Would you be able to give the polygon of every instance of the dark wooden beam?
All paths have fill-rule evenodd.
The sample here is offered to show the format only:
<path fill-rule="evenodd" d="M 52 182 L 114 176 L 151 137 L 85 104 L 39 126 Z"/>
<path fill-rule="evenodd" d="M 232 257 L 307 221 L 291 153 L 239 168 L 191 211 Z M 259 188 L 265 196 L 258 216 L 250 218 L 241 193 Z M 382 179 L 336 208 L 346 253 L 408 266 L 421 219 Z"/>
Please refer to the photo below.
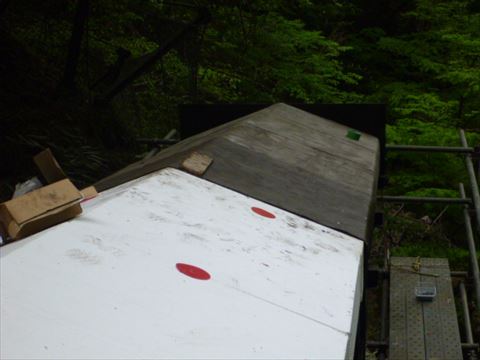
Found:
<path fill-rule="evenodd" d="M 61 89 L 65 89 L 73 91 L 76 89 L 76 85 L 75 81 L 81 49 L 82 40 L 85 29 L 85 25 L 87 21 L 89 13 L 89 0 L 78 0 L 70 41 L 69 40 L 68 52 L 63 77 L 60 86 Z"/>

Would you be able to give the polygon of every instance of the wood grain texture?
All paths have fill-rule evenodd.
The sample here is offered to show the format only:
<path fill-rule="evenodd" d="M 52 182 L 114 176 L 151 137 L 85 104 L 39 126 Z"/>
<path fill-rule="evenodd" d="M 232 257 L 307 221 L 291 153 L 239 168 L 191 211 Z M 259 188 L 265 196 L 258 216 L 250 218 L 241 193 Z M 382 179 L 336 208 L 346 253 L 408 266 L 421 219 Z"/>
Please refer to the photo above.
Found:
<path fill-rule="evenodd" d="M 211 164 L 213 159 L 206 155 L 197 152 L 193 152 L 190 156 L 185 159 L 181 164 L 181 169 L 182 169 L 194 175 L 198 176 L 202 176 L 206 171 Z"/>
<path fill-rule="evenodd" d="M 266 202 L 322 224 L 342 231 L 366 241 L 369 237 L 376 194 L 380 152 L 378 139 L 363 133 L 359 141 L 351 140 L 346 137 L 349 128 L 284 104 L 277 104 L 187 139 L 166 149 L 150 159 L 137 162 L 94 185 L 101 191 L 166 167 L 181 168 L 181 162 L 195 150 L 215 159 L 203 176 L 210 181 Z"/>

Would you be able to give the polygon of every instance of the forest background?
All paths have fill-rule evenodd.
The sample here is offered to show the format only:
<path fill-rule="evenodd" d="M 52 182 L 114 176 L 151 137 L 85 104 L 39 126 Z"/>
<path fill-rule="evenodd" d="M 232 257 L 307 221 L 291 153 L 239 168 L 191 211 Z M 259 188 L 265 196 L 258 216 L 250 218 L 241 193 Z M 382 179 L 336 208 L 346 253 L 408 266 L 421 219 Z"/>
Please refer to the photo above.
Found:
<path fill-rule="evenodd" d="M 31 157 L 46 146 L 51 148 L 68 175 L 79 186 L 87 185 L 140 158 L 148 149 L 134 141 L 140 137 L 160 138 L 178 125 L 177 105 L 193 103 L 382 103 L 387 105 L 387 143 L 460 146 L 457 128 L 466 128 L 470 146 L 480 145 L 480 0 L 314 0 L 200 1 L 169 2 L 153 0 L 91 0 L 63 1 L 0 0 L 0 200 L 9 199 L 16 184 L 35 175 Z M 389 242 L 395 254 L 448 257 L 454 269 L 469 268 L 461 212 L 457 206 L 385 206 L 386 226 L 377 232 L 378 237 Z M 457 197 L 459 182 L 468 183 L 462 158 L 454 155 L 391 153 L 388 157 L 389 183 L 384 193 L 400 195 Z M 145 61 L 187 23 L 194 21 L 200 13 L 203 19 L 167 52 L 119 92 L 109 95 L 125 67 Z M 381 253 L 381 242 L 372 250 Z"/>

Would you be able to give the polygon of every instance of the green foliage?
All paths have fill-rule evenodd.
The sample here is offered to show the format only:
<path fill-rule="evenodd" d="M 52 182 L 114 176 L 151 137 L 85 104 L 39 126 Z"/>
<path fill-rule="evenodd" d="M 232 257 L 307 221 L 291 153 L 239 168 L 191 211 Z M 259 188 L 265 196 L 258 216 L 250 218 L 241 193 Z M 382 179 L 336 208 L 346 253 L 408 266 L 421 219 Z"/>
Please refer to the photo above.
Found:
<path fill-rule="evenodd" d="M 378 43 L 380 49 L 396 57 L 395 68 L 398 75 L 403 73 L 405 80 L 428 84 L 430 88 L 425 90 L 430 93 L 426 100 L 421 93 L 419 99 L 412 99 L 420 105 L 432 104 L 434 110 L 441 110 L 450 117 L 450 124 L 465 126 L 478 126 L 471 113 L 478 108 L 478 97 L 480 93 L 480 74 L 479 70 L 480 48 L 479 32 L 480 26 L 480 15 L 469 12 L 468 1 L 459 0 L 455 1 L 444 1 L 422 0 L 417 2 L 416 7 L 404 14 L 405 21 L 410 24 L 414 31 L 395 37 L 382 37 Z"/>
<path fill-rule="evenodd" d="M 427 145 L 460 146 L 459 134 L 457 129 L 452 127 L 447 127 L 426 122 L 412 117 L 413 118 L 404 118 L 397 120 L 396 124 L 387 126 L 387 136 L 390 144 L 408 144 Z"/>
<path fill-rule="evenodd" d="M 446 194 L 458 190 L 458 182 L 468 182 L 463 156 L 459 155 L 440 153 L 424 153 L 392 152 L 387 156 L 390 172 L 390 186 L 388 191 L 395 194 L 422 193 L 442 191 Z M 390 143 L 397 144 L 455 146 L 460 146 L 459 134 L 455 128 L 442 126 L 411 118 L 398 120 L 396 126 L 387 126 L 387 137 Z M 471 144 L 477 143 L 480 139 L 477 135 L 473 135 L 468 137 Z"/>
<path fill-rule="evenodd" d="M 429 92 L 404 94 L 395 92 L 391 95 L 390 103 L 392 107 L 391 110 L 394 115 L 399 121 L 412 119 L 419 120 L 437 125 L 450 126 L 455 125 L 452 119 L 455 119 L 455 112 L 458 107 L 458 101 L 454 100 L 447 100 L 445 101 L 439 98 L 438 94 Z"/>
<path fill-rule="evenodd" d="M 216 98 L 221 101 L 237 102 L 242 101 L 272 102 L 279 101 L 302 102 L 344 102 L 357 96 L 340 90 L 341 84 L 354 85 L 361 78 L 357 74 L 343 71 L 339 56 L 349 48 L 328 39 L 318 31 L 307 30 L 301 21 L 287 19 L 275 11 L 269 11 L 258 15 L 247 13 L 236 7 L 222 9 L 213 16 L 224 20 L 216 22 L 207 30 L 205 39 L 206 47 L 210 49 L 202 58 L 200 73 L 200 90 L 205 90 L 207 98 Z M 226 96 L 223 100 L 222 92 L 226 92 Z"/>
<path fill-rule="evenodd" d="M 384 242 L 389 244 L 391 256 L 432 257 L 439 257 L 448 258 L 453 269 L 468 270 L 469 260 L 465 237 L 465 232 L 462 212 L 460 208 L 456 206 L 431 205 L 426 208 L 421 208 L 410 206 L 389 205 L 385 207 L 385 225 L 375 233 L 375 239 L 373 243 L 374 255 L 378 257 L 379 262 L 383 262 L 383 254 Z M 447 196 L 458 195 L 453 192 L 446 192 L 442 190 L 413 193 L 408 195 L 433 196 Z"/>
<path fill-rule="evenodd" d="M 77 2 L 17 0 L 11 3 L 0 19 L 5 36 L 0 38 L 0 69 L 4 69 L 0 89 L 0 132 L 7 134 L 0 146 L 6 156 L 2 163 L 11 173 L 5 178 L 10 186 L 0 196 L 9 196 L 14 183 L 32 176 L 31 156 L 42 147 L 50 146 L 70 176 L 82 184 L 90 183 L 133 160 L 136 153 L 146 150 L 135 145 L 135 137 L 160 137 L 177 125 L 177 105 L 192 102 L 219 103 L 255 103 L 288 102 L 323 103 L 378 102 L 387 104 L 387 143 L 403 144 L 460 146 L 457 127 L 469 128 L 468 141 L 471 146 L 480 144 L 480 13 L 470 0 L 349 1 L 345 0 L 311 1 L 218 1 L 202 2 L 210 11 L 211 19 L 207 25 L 201 26 L 180 41 L 160 60 L 116 97 L 108 107 L 91 111 L 92 99 L 103 90 L 95 84 L 119 64 L 118 49 L 131 53 L 125 67 L 155 50 L 198 13 L 193 9 L 156 0 L 108 0 L 91 3 L 90 14 L 84 35 L 76 80 L 77 90 L 74 97 L 59 92 Z M 467 182 L 463 159 L 457 155 L 401 153 L 388 153 L 388 172 L 390 184 L 384 191 L 390 194 L 457 197 L 458 182 Z M 444 254 L 456 262 L 460 252 L 453 244 L 460 244 L 459 226 L 461 218 L 458 208 L 438 205 L 411 206 L 388 218 L 388 236 L 398 251 L 414 255 L 436 253 L 427 246 L 423 251 L 416 244 L 420 241 L 445 250 Z M 436 219 L 443 212 L 435 225 L 425 222 L 422 218 Z M 195 5 L 200 2 L 186 0 L 186 4 Z"/>
<path fill-rule="evenodd" d="M 449 261 L 450 268 L 460 271 L 468 271 L 470 261 L 468 249 L 453 246 L 447 247 L 446 246 L 427 242 L 422 243 L 416 243 L 394 248 L 392 252 L 392 256 L 417 257 L 416 256 L 434 258 L 447 258 Z M 477 251 L 477 259 L 480 259 L 480 252 Z"/>

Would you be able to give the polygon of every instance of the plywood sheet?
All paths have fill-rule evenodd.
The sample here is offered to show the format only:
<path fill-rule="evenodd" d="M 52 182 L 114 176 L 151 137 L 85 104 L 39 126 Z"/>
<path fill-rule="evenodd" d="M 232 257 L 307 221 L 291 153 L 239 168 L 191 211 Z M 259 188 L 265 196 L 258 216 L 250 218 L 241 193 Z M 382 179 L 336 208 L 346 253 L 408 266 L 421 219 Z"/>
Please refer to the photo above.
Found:
<path fill-rule="evenodd" d="M 185 140 L 163 151 L 148 160 L 136 163 L 97 183 L 96 187 L 101 191 L 165 167 L 181 167 L 182 160 L 195 150 L 212 158 L 213 162 L 203 176 L 213 182 L 258 199 L 365 240 L 369 238 L 376 192 L 380 151 L 377 139 L 364 133 L 358 142 L 347 138 L 348 128 L 284 104 L 277 104 L 232 122 Z"/>

